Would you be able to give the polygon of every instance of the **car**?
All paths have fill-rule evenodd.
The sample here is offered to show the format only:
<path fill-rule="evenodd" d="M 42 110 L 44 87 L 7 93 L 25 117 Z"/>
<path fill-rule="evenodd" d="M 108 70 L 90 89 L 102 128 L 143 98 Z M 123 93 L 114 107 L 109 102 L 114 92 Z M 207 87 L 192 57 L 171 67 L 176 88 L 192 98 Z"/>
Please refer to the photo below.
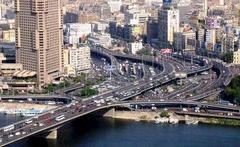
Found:
<path fill-rule="evenodd" d="M 16 132 L 15 135 L 18 136 L 22 134 L 20 132 Z"/>
<path fill-rule="evenodd" d="M 7 136 L 9 137 L 7 138 L 11 138 L 15 135 L 11 134 Z"/>
<path fill-rule="evenodd" d="M 32 125 L 36 127 L 37 125 L 39 125 L 35 123 L 35 124 Z"/>
<path fill-rule="evenodd" d="M 45 125 L 42 123 L 37 124 L 41 127 Z"/>
<path fill-rule="evenodd" d="M 25 135 L 27 133 L 24 131 L 23 130 L 22 135 Z"/>
<path fill-rule="evenodd" d="M 37 119 L 38 119 L 38 115 L 37 115 L 32 118 Z"/>

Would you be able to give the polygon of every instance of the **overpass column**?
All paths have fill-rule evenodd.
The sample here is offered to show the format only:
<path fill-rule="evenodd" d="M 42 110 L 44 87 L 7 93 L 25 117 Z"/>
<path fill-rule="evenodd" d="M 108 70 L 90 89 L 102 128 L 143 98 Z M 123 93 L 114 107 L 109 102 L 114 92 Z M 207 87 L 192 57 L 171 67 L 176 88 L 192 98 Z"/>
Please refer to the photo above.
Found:
<path fill-rule="evenodd" d="M 115 108 L 111 108 L 111 109 L 107 111 L 104 115 L 106 117 L 114 117 L 115 115 Z"/>
<path fill-rule="evenodd" d="M 57 139 L 57 129 L 55 129 L 50 132 L 49 133 L 46 137 L 46 139 Z"/>

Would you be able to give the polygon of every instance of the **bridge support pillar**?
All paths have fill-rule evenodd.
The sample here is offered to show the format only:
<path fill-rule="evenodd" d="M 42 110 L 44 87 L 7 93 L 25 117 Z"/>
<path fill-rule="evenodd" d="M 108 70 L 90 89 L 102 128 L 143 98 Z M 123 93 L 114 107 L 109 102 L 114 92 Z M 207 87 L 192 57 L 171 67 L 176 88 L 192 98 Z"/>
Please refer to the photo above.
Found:
<path fill-rule="evenodd" d="M 50 132 L 49 133 L 46 137 L 46 139 L 57 139 L 57 129 L 55 129 Z"/>
<path fill-rule="evenodd" d="M 115 108 L 113 108 L 109 110 L 103 115 L 106 117 L 114 117 L 115 115 Z"/>

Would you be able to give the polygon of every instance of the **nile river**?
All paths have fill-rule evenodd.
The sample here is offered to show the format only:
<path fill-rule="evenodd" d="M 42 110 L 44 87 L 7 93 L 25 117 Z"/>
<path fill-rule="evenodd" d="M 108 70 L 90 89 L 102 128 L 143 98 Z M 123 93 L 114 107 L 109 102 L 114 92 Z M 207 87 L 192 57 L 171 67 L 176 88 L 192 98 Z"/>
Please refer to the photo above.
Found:
<path fill-rule="evenodd" d="M 204 146 L 211 147 L 240 147 L 240 127 L 215 126 L 211 125 L 184 125 L 186 124 L 169 125 L 157 124 L 149 122 L 141 122 L 122 120 L 118 120 L 102 118 L 96 118 L 84 117 L 67 124 L 59 130 L 58 134 L 59 134 L 57 141 L 48 141 L 42 138 L 29 138 L 11 145 L 11 147 L 165 147 L 163 146 L 172 147 L 200 147 Z M 12 119 L 8 118 L 9 123 Z M 4 123 L 5 121 L 0 122 Z"/>

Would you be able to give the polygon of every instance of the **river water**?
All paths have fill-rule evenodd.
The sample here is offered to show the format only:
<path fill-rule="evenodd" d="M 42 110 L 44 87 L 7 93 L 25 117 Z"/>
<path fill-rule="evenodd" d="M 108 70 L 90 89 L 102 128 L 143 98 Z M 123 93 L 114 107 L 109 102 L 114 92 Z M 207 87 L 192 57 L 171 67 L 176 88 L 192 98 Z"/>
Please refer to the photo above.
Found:
<path fill-rule="evenodd" d="M 89 117 L 84 117 L 69 123 L 63 126 L 58 132 L 58 139 L 55 141 L 48 141 L 42 138 L 37 138 L 31 137 L 16 143 L 9 146 L 12 147 L 165 147 L 163 146 L 172 147 L 200 147 L 204 146 L 209 147 L 240 147 L 240 127 L 217 126 L 209 125 L 190 125 L 180 124 L 174 125 L 164 124 L 156 124 L 152 122 L 139 122 L 127 120 L 121 120 L 102 118 Z M 8 122 L 13 119 L 8 118 Z"/>

